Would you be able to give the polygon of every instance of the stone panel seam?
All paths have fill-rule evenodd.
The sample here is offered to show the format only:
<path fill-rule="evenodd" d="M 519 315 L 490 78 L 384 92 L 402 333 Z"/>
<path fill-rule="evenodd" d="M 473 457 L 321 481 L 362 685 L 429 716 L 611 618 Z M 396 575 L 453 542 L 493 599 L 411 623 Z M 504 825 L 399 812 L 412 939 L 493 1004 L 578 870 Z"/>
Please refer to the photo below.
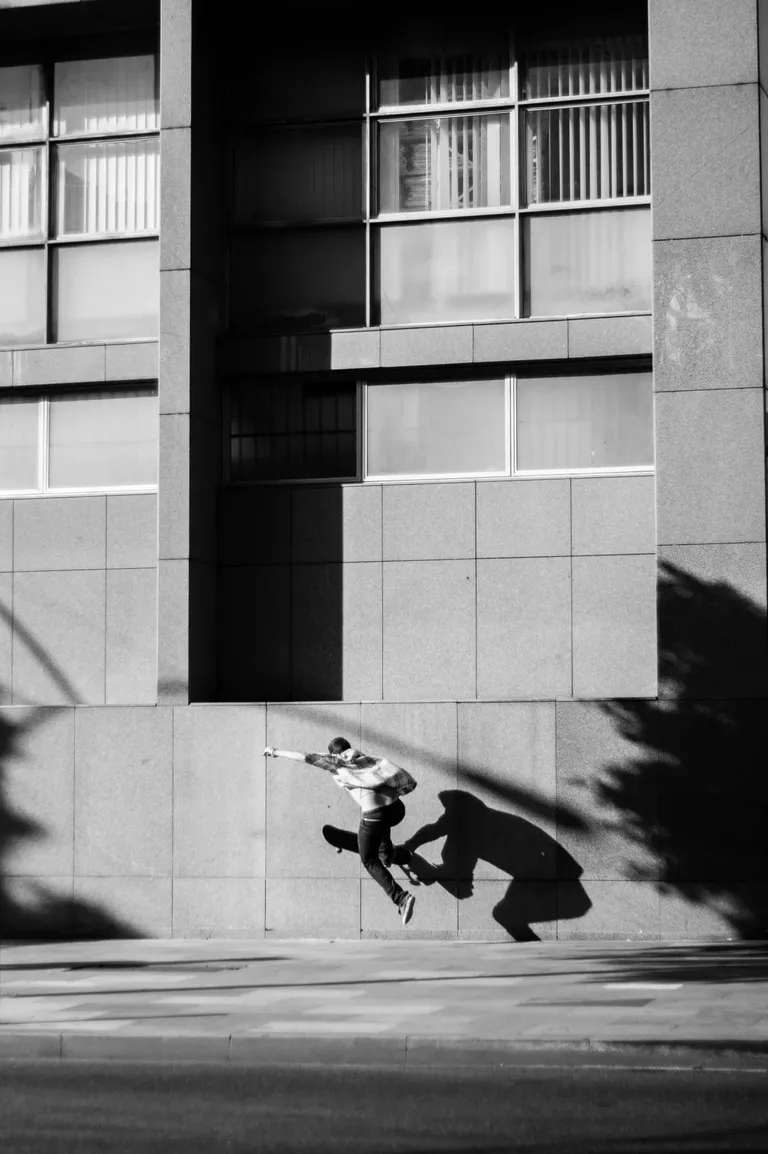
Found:
<path fill-rule="evenodd" d="M 736 385 L 732 387 L 724 388 L 698 388 L 682 389 L 656 388 L 655 391 L 656 395 L 663 394 L 670 395 L 691 394 L 695 395 L 725 393 L 730 394 L 743 391 L 748 392 L 764 390 L 765 386 L 761 384 L 759 385 Z"/>
<path fill-rule="evenodd" d="M 170 840 L 170 922 L 171 938 L 175 937 L 175 895 L 174 891 L 175 875 L 175 775 L 176 771 L 175 758 L 176 753 L 175 734 L 176 706 L 171 706 L 171 817 Z"/>
<path fill-rule="evenodd" d="M 758 237 L 762 234 L 762 230 L 737 232 L 717 234 L 700 234 L 681 236 L 652 236 L 652 243 L 673 243 L 689 241 L 708 240 L 716 240 L 721 239 L 728 240 L 745 237 Z M 622 314 L 611 314 L 620 316 Z"/>
<path fill-rule="evenodd" d="M 685 92 L 704 89 L 726 89 L 756 87 L 763 87 L 758 79 L 753 80 L 748 80 L 717 84 L 697 84 L 682 86 L 651 87 L 649 91 L 652 95 L 654 93 L 671 92 Z"/>
<path fill-rule="evenodd" d="M 11 560 L 10 625 L 10 674 L 9 697 L 10 704 L 14 704 L 14 666 L 15 644 L 15 513 L 16 503 L 14 499 L 11 503 Z"/>
<path fill-rule="evenodd" d="M 77 711 L 76 707 L 72 707 L 73 735 L 72 747 L 73 755 L 73 784 L 72 807 L 73 835 L 72 858 L 72 867 L 73 889 L 74 892 L 74 882 L 76 874 L 76 846 L 77 836 L 76 813 L 77 780 L 78 776 L 77 767 Z"/>
<path fill-rule="evenodd" d="M 384 545 L 385 492 L 384 485 L 380 486 L 381 502 L 380 555 L 381 553 L 380 570 L 381 594 L 381 699 L 386 700 L 385 687 L 385 603 L 384 560 L 385 556 Z"/>
<path fill-rule="evenodd" d="M 573 532 L 572 528 L 573 516 L 573 479 L 569 477 L 569 555 L 569 568 L 570 624 L 570 695 L 573 696 L 575 683 L 574 670 L 574 577 L 573 554 Z"/>
<path fill-rule="evenodd" d="M 751 546 L 758 546 L 766 544 L 766 537 L 753 540 L 723 541 L 719 540 L 699 541 L 659 541 L 657 548 L 666 547 L 689 547 L 693 548 L 704 547 L 718 547 L 722 546 L 727 547 L 742 546 L 746 545 Z M 657 555 L 655 554 L 642 554 L 645 555 Z"/>
<path fill-rule="evenodd" d="M 108 611 L 109 589 L 110 585 L 107 564 L 108 504 L 108 497 L 104 495 L 104 528 L 105 532 L 104 541 L 104 652 L 104 703 L 108 704 L 108 669 L 109 665 L 108 656 Z"/>
<path fill-rule="evenodd" d="M 474 585 L 475 621 L 475 682 L 474 697 L 478 698 L 479 676 L 479 639 L 478 620 L 479 612 L 478 559 L 477 536 L 477 483 L 475 480 L 474 485 Z"/>

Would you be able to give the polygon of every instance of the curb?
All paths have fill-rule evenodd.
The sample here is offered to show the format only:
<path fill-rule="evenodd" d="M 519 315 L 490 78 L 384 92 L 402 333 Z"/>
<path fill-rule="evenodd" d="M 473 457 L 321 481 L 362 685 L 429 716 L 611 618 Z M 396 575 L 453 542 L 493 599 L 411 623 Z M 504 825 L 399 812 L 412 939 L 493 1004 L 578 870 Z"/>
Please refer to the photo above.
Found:
<path fill-rule="evenodd" d="M 0 1031 L 0 1059 L 229 1062 L 247 1064 L 343 1064 L 375 1066 L 595 1066 L 599 1065 L 702 1069 L 748 1069 L 768 1072 L 768 1041 L 721 1040 L 717 1041 L 686 1040 L 672 1043 L 659 1041 L 621 1041 L 595 1038 L 507 1040 L 429 1037 L 414 1035 L 387 1038 L 359 1036 L 348 1038 L 290 1035 L 190 1035 L 168 1036 L 129 1034 L 34 1033 Z"/>

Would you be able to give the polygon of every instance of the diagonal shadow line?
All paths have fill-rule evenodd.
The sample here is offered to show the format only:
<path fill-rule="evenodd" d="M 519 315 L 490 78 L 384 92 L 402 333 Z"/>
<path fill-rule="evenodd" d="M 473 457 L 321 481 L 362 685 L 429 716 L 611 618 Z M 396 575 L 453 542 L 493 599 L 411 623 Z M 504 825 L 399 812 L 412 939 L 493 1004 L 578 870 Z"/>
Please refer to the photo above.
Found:
<path fill-rule="evenodd" d="M 456 982 L 471 982 L 478 979 L 487 980 L 514 981 L 523 978 L 571 977 L 594 972 L 589 970 L 569 970 L 564 974 L 559 971 L 554 975 L 538 971 L 527 973 L 480 974 L 471 976 L 447 974 L 443 977 L 421 977 L 366 979 L 349 979 L 285 983 L 279 982 L 252 984 L 196 987 L 184 986 L 108 990 L 104 989 L 97 990 L 73 989 L 68 995 L 66 990 L 61 988 L 51 992 L 7 993 L 3 997 L 16 1000 L 25 998 L 100 997 L 138 997 L 148 994 L 186 995 L 192 993 L 256 991 L 269 989 L 282 990 L 292 989 L 360 986 L 365 987 L 386 984 L 404 984 Z"/>
<path fill-rule="evenodd" d="M 512 802 L 536 816 L 556 823 L 561 828 L 588 833 L 592 828 L 577 811 L 562 802 L 557 803 L 536 789 L 529 787 L 523 788 L 508 782 L 499 782 L 485 772 L 476 767 L 463 767 L 459 764 L 457 768 L 459 782 L 475 785 L 500 800 Z M 381 741 L 398 756 L 411 761 L 418 761 L 438 769 L 445 769 L 444 761 L 423 747 L 409 745 L 369 725 L 366 730 L 366 739 L 370 737 L 375 742 Z M 329 718 L 322 710 L 300 702 L 301 713 L 325 725 L 329 726 Z"/>
<path fill-rule="evenodd" d="M 78 697 L 75 689 L 62 670 L 50 656 L 30 630 L 0 601 L 0 618 L 10 625 L 14 633 L 46 670 L 51 678 L 70 704 L 74 705 L 78 703 Z M 33 707 L 32 724 L 37 724 L 37 718 L 49 707 L 41 706 Z M 25 724 L 29 724 L 29 719 Z"/>

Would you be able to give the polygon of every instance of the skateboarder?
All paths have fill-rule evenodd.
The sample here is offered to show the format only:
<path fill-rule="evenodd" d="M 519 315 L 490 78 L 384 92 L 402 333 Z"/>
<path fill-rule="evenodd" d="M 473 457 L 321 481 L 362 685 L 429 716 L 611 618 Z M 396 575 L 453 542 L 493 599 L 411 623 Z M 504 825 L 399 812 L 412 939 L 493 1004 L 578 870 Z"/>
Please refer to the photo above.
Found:
<path fill-rule="evenodd" d="M 395 855 L 389 831 L 405 817 L 405 808 L 399 795 L 400 789 L 411 790 L 415 784 L 409 774 L 380 757 L 370 757 L 353 748 L 345 738 L 337 737 L 329 743 L 328 754 L 320 754 L 265 748 L 264 756 L 278 757 L 309 764 L 331 773 L 336 784 L 348 791 L 361 810 L 358 838 L 360 859 L 371 877 L 381 886 L 398 909 L 404 926 L 412 919 L 415 902 L 414 894 L 402 889 L 387 868 Z M 386 778 L 390 784 L 382 785 L 382 778 Z"/>

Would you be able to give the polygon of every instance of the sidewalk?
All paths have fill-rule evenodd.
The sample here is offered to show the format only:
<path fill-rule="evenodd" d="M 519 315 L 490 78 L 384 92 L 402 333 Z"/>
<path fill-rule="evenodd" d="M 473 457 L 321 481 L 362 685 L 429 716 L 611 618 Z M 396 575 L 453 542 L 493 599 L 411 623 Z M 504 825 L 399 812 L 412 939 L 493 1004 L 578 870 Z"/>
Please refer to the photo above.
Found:
<path fill-rule="evenodd" d="M 128 941 L 85 943 L 0 945 L 0 1057 L 114 1058 L 395 1063 L 499 1063 L 583 1061 L 594 1064 L 600 1055 L 629 1063 L 642 1059 L 668 1065 L 737 1065 L 768 1069 L 768 942 L 586 942 L 510 943 L 402 941 Z"/>

